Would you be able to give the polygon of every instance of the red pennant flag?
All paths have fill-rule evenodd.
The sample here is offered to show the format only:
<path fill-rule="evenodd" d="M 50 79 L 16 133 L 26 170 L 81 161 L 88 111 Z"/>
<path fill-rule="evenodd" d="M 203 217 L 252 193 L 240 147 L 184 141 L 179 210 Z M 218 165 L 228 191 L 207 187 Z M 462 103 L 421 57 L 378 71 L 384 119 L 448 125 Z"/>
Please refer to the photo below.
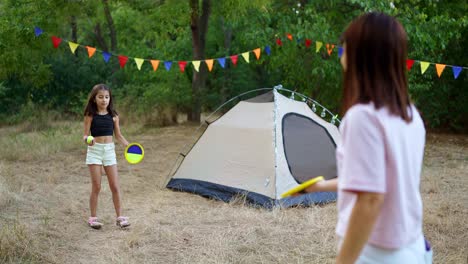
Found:
<path fill-rule="evenodd" d="M 178 64 L 181 72 L 183 73 L 185 70 L 186 64 L 187 66 L 187 61 L 179 61 Z"/>
<path fill-rule="evenodd" d="M 288 32 L 287 37 L 288 39 L 292 41 L 293 39 L 292 35 L 289 33 Z"/>
<path fill-rule="evenodd" d="M 128 60 L 128 57 L 126 56 L 120 55 L 118 56 L 120 67 L 123 68 L 124 68 L 125 65 Z"/>
<path fill-rule="evenodd" d="M 415 61 L 410 59 L 407 59 L 406 62 L 407 70 L 409 71 L 412 67 Z"/>
<path fill-rule="evenodd" d="M 58 48 L 59 44 L 61 43 L 62 39 L 55 36 L 52 36 L 51 38 L 54 48 Z"/>
<path fill-rule="evenodd" d="M 277 45 L 282 46 L 282 42 L 280 38 L 276 39 L 276 41 Z"/>
<path fill-rule="evenodd" d="M 330 44 L 326 44 L 327 51 L 330 56 L 332 52 L 335 46 L 336 45 Z"/>
<path fill-rule="evenodd" d="M 230 56 L 231 59 L 233 64 L 236 65 L 238 60 L 238 55 L 234 55 Z"/>
<path fill-rule="evenodd" d="M 305 45 L 308 49 L 312 43 L 312 40 L 308 39 L 306 39 L 305 41 Z"/>

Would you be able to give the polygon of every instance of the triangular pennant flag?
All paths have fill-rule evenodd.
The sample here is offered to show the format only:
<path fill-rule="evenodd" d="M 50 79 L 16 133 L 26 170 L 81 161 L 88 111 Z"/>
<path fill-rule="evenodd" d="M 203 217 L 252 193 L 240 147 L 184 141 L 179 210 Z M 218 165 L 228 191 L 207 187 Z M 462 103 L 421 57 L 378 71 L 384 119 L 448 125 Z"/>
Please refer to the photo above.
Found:
<path fill-rule="evenodd" d="M 35 35 L 36 37 L 42 34 L 43 32 L 44 31 L 40 28 L 36 26 L 34 29 Z"/>
<path fill-rule="evenodd" d="M 144 59 L 138 58 L 134 58 L 135 62 L 137 66 L 138 70 L 141 70 L 142 64 L 144 63 Z"/>
<path fill-rule="evenodd" d="M 282 46 L 282 42 L 280 38 L 277 38 L 276 41 L 277 45 Z"/>
<path fill-rule="evenodd" d="M 120 67 L 123 68 L 124 68 L 127 61 L 128 61 L 128 57 L 126 56 L 120 55 L 118 56 Z"/>
<path fill-rule="evenodd" d="M 172 63 L 171 61 L 165 61 L 164 64 L 167 71 L 169 71 L 171 67 Z"/>
<path fill-rule="evenodd" d="M 151 63 L 153 68 L 153 71 L 156 71 L 158 69 L 159 63 L 161 61 L 157 60 L 150 60 Z"/>
<path fill-rule="evenodd" d="M 343 47 L 342 47 L 338 47 L 338 56 L 340 59 L 343 53 L 344 49 Z"/>
<path fill-rule="evenodd" d="M 249 62 L 249 52 L 245 52 L 241 54 L 244 59 L 248 64 Z"/>
<path fill-rule="evenodd" d="M 308 39 L 306 39 L 305 41 L 305 45 L 308 49 L 312 43 L 312 40 Z"/>
<path fill-rule="evenodd" d="M 96 50 L 96 48 L 87 46 L 86 47 L 88 54 L 89 58 L 91 58 L 94 54 Z"/>
<path fill-rule="evenodd" d="M 183 73 L 185 70 L 186 64 L 187 66 L 187 61 L 179 61 L 178 64 L 181 72 Z"/>
<path fill-rule="evenodd" d="M 420 62 L 421 70 L 421 74 L 424 74 L 425 70 L 426 71 L 430 64 L 429 62 L 421 61 Z"/>
<path fill-rule="evenodd" d="M 67 42 L 69 43 L 69 47 L 70 47 L 72 53 L 73 53 L 74 55 L 76 50 L 79 45 L 79 44 L 72 42 Z"/>
<path fill-rule="evenodd" d="M 192 63 L 194 67 L 194 68 L 198 73 L 199 71 L 200 61 L 192 61 Z"/>
<path fill-rule="evenodd" d="M 296 40 L 297 44 L 301 44 L 299 43 L 303 40 L 301 38 L 297 38 Z"/>
<path fill-rule="evenodd" d="M 103 57 L 105 62 L 107 63 L 109 60 L 111 56 L 111 54 L 107 52 L 103 51 L 105 52 L 102 52 Z"/>
<path fill-rule="evenodd" d="M 257 59 L 257 61 L 260 57 L 261 49 L 259 48 L 255 49 L 253 51 Z"/>
<path fill-rule="evenodd" d="M 447 65 L 441 64 L 436 64 L 436 69 L 438 77 L 440 78 L 440 77 L 446 66 Z"/>
<path fill-rule="evenodd" d="M 292 41 L 293 37 L 289 32 L 287 35 L 287 38 Z"/>
<path fill-rule="evenodd" d="M 320 49 L 323 45 L 323 43 L 318 41 L 316 43 L 316 52 L 319 52 Z"/>
<path fill-rule="evenodd" d="M 462 70 L 462 67 L 457 66 L 453 66 L 452 68 L 453 74 L 455 79 L 457 79 L 459 75 Z"/>
<path fill-rule="evenodd" d="M 230 55 L 231 60 L 234 65 L 236 65 L 238 60 L 238 55 L 232 55 L 231 57 Z"/>
<path fill-rule="evenodd" d="M 52 36 L 51 38 L 54 48 L 58 48 L 59 44 L 61 43 L 62 39 L 55 36 Z"/>
<path fill-rule="evenodd" d="M 264 48 L 266 54 L 269 55 L 271 54 L 271 50 L 270 46 L 265 46 L 265 50 Z"/>
<path fill-rule="evenodd" d="M 220 64 L 222 68 L 225 68 L 225 58 L 219 58 L 217 59 L 219 64 Z"/>
<path fill-rule="evenodd" d="M 332 52 L 335 46 L 336 45 L 330 44 L 326 44 L 327 51 L 330 56 Z"/>
<path fill-rule="evenodd" d="M 415 61 L 410 59 L 407 59 L 406 62 L 407 70 L 409 71 L 412 67 Z"/>
<path fill-rule="evenodd" d="M 212 59 L 208 59 L 210 60 L 205 60 L 205 62 L 207 65 L 209 71 L 211 72 L 213 68 L 214 60 Z"/>

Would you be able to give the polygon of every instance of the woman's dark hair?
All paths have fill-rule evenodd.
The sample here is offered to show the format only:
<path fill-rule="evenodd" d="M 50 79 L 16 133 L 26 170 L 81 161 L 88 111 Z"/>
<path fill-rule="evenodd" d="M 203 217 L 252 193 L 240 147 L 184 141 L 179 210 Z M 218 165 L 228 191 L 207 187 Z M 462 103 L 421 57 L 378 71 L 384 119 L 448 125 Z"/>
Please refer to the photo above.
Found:
<path fill-rule="evenodd" d="M 343 73 L 343 114 L 355 104 L 373 102 L 376 109 L 386 106 L 391 113 L 399 116 L 407 122 L 412 121 L 412 114 L 408 92 L 408 83 L 406 73 L 407 45 L 407 37 L 403 26 L 394 18 L 385 14 L 372 12 L 362 15 L 351 23 L 342 36 L 342 41 L 345 45 L 346 61 L 346 69 Z"/>
<path fill-rule="evenodd" d="M 99 91 L 104 90 L 109 92 L 109 97 L 110 97 L 108 106 L 107 107 L 107 111 L 113 116 L 117 116 L 118 114 L 116 110 L 114 109 L 113 104 L 113 99 L 111 91 L 109 87 L 104 84 L 96 84 L 92 89 L 88 97 L 88 101 L 84 111 L 84 115 L 87 116 L 94 116 L 97 112 L 97 106 L 95 100 L 95 98 Z"/>

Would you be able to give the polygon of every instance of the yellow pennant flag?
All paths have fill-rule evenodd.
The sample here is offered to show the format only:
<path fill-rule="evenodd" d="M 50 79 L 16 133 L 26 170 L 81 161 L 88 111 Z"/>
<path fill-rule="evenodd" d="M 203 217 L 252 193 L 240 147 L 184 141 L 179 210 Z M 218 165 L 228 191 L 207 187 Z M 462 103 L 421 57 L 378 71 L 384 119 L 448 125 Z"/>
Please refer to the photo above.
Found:
<path fill-rule="evenodd" d="M 151 63 L 153 67 L 153 71 L 156 71 L 158 69 L 159 63 L 161 61 L 157 60 L 150 60 Z"/>
<path fill-rule="evenodd" d="M 144 61 L 144 59 L 138 58 L 134 58 L 135 61 L 137 66 L 138 70 L 141 70 L 141 67 Z"/>
<path fill-rule="evenodd" d="M 75 52 L 77 48 L 79 45 L 79 44 L 73 42 L 69 42 L 69 45 L 71 50 L 74 55 L 75 53 Z"/>
<path fill-rule="evenodd" d="M 323 43 L 318 41 L 316 43 L 316 53 L 319 52 L 320 48 L 323 46 Z"/>
<path fill-rule="evenodd" d="M 199 71 L 200 61 L 192 61 L 192 63 L 194 67 L 194 68 L 198 73 Z"/>
<path fill-rule="evenodd" d="M 88 46 L 86 46 L 88 53 L 89 58 L 91 58 L 94 54 L 96 50 L 96 48 Z"/>
<path fill-rule="evenodd" d="M 249 63 L 249 52 L 245 52 L 241 54 L 243 58 L 244 58 L 247 63 Z"/>
<path fill-rule="evenodd" d="M 421 72 L 423 75 L 425 71 L 426 71 L 430 64 L 429 62 L 421 61 L 420 60 Z"/>
<path fill-rule="evenodd" d="M 436 68 L 439 79 L 440 77 L 446 66 L 447 65 L 441 64 L 436 64 Z"/>
<path fill-rule="evenodd" d="M 212 59 L 208 59 L 210 60 L 205 60 L 205 61 L 210 72 L 211 72 L 211 71 L 213 67 L 214 60 Z"/>
<path fill-rule="evenodd" d="M 259 48 L 255 49 L 253 51 L 257 59 L 257 61 L 260 57 L 261 49 Z"/>

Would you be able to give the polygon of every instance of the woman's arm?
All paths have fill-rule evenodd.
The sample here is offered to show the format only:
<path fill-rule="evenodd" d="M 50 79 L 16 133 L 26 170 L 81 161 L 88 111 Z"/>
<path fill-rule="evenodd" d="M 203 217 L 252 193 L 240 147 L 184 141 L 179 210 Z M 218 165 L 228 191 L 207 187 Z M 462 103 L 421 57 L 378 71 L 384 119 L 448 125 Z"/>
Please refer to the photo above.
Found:
<path fill-rule="evenodd" d="M 119 123 L 119 117 L 117 115 L 113 118 L 114 122 L 114 131 L 116 139 L 122 144 L 126 147 L 129 143 L 128 142 L 121 133 Z"/>
<path fill-rule="evenodd" d="M 378 216 L 381 210 L 382 205 L 384 201 L 384 194 L 379 193 L 361 192 L 356 192 L 357 196 L 357 199 L 352 211 L 345 236 L 337 257 L 336 263 L 353 263 L 357 260 L 373 229 Z"/>
<path fill-rule="evenodd" d="M 334 178 L 334 179 L 322 181 L 320 181 L 312 185 L 303 191 L 308 193 L 311 192 L 336 192 L 337 190 L 338 179 L 336 178 Z"/>
<path fill-rule="evenodd" d="M 88 136 L 89 136 L 90 129 L 91 123 L 93 118 L 90 116 L 85 116 L 84 119 L 84 128 L 83 139 L 85 143 L 87 143 L 86 141 Z"/>

